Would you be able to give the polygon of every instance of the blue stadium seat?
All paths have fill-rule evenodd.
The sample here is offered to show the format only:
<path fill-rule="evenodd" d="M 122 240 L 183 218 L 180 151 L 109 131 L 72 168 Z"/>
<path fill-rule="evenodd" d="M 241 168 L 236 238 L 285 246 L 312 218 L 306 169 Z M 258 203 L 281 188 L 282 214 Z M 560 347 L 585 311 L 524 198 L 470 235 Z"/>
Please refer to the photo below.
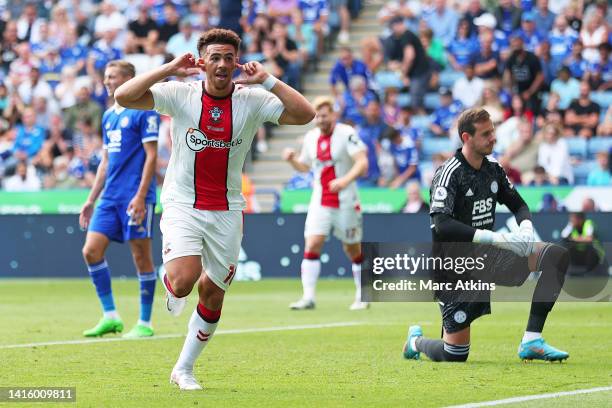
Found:
<path fill-rule="evenodd" d="M 423 159 L 430 159 L 433 154 L 440 153 L 445 153 L 449 152 L 453 149 L 451 140 L 446 137 L 431 137 L 429 138 L 425 138 L 422 142 L 422 153 Z"/>
<path fill-rule="evenodd" d="M 612 137 L 594 137 L 589 140 L 588 145 L 588 157 L 593 158 L 597 153 L 602 151 L 609 152 L 612 147 Z"/>
<path fill-rule="evenodd" d="M 581 159 L 585 159 L 587 155 L 587 143 L 585 139 L 580 137 L 567 137 L 565 139 L 568 145 L 570 156 L 575 157 Z"/>
<path fill-rule="evenodd" d="M 464 76 L 463 72 L 451 70 L 445 70 L 441 72 L 439 78 L 440 86 L 444 87 L 451 88 L 458 79 Z"/>
<path fill-rule="evenodd" d="M 398 105 L 400 108 L 410 106 L 411 100 L 411 98 L 409 94 L 407 93 L 400 93 L 398 96 L 397 101 Z"/>
<path fill-rule="evenodd" d="M 440 97 L 438 93 L 427 93 L 425 96 L 424 100 L 425 108 L 429 110 L 434 110 L 440 106 Z"/>
<path fill-rule="evenodd" d="M 394 88 L 400 88 L 403 86 L 401 78 L 399 74 L 395 72 L 391 71 L 383 71 L 376 73 L 374 80 L 379 85 L 381 89 Z"/>
<path fill-rule="evenodd" d="M 411 125 L 416 128 L 420 130 L 424 130 L 428 129 L 432 121 L 430 116 L 428 115 L 417 115 L 411 118 Z"/>
<path fill-rule="evenodd" d="M 597 162 L 593 160 L 588 160 L 590 161 L 585 161 L 573 167 L 574 179 L 574 184 L 586 184 L 587 179 L 590 172 L 597 167 Z"/>
<path fill-rule="evenodd" d="M 590 97 L 593 102 L 595 102 L 602 107 L 606 107 L 612 105 L 612 91 L 604 91 L 602 92 L 591 92 Z"/>

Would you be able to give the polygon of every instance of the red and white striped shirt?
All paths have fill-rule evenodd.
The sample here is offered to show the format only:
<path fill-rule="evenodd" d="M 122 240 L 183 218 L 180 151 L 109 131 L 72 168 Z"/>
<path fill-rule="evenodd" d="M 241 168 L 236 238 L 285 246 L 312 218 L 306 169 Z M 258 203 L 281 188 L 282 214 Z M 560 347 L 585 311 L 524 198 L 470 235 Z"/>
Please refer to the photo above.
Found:
<path fill-rule="evenodd" d="M 302 163 L 311 165 L 315 178 L 311 200 L 311 204 L 318 204 L 325 207 L 338 208 L 354 208 L 359 202 L 357 189 L 355 181 L 339 192 L 335 193 L 330 191 L 329 182 L 346 174 L 352 168 L 354 161 L 352 156 L 361 151 L 365 151 L 366 147 L 358 136 L 354 128 L 346 124 L 336 123 L 331 135 L 324 135 L 319 128 L 312 129 L 305 135 L 302 149 L 299 158 Z"/>
<path fill-rule="evenodd" d="M 246 205 L 241 193 L 241 175 L 244 162 L 258 128 L 266 121 L 278 124 L 278 120 L 284 109 L 282 102 L 273 94 L 260 88 L 253 87 L 233 86 L 231 94 L 222 98 L 209 95 L 205 90 L 203 81 L 196 81 L 187 83 L 175 81 L 163 82 L 151 87 L 156 111 L 172 117 L 172 153 L 166 174 L 161 196 L 162 205 L 173 203 L 186 204 L 202 210 L 242 210 Z"/>

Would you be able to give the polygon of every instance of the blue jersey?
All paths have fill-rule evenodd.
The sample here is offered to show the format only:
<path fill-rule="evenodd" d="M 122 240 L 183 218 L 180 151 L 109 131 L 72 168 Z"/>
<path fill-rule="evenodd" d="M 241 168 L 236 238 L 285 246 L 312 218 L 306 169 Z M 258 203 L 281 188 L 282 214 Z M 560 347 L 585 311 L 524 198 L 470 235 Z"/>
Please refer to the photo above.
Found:
<path fill-rule="evenodd" d="M 475 55 L 478 51 L 480 47 L 479 43 L 472 37 L 463 39 L 456 38 L 449 44 L 448 50 L 454 57 L 458 65 L 463 66 L 467 65 L 473 60 Z"/>
<path fill-rule="evenodd" d="M 417 166 L 416 170 L 408 180 L 420 180 L 420 173 L 418 167 L 418 153 L 417 148 L 411 137 L 402 136 L 401 142 L 397 144 L 389 141 L 387 146 L 385 146 L 393 157 L 396 165 L 398 174 L 404 173 L 411 165 Z"/>
<path fill-rule="evenodd" d="M 309 24 L 313 24 L 319 21 L 322 15 L 327 15 L 328 13 L 327 5 L 325 0 L 299 0 L 298 5 L 302 13 L 304 23 Z"/>
<path fill-rule="evenodd" d="M 559 64 L 571 54 L 571 50 L 578 37 L 575 33 L 571 32 L 567 34 L 554 30 L 548 35 L 548 40 L 550 44 L 550 52 L 552 59 L 559 63 Z"/>
<path fill-rule="evenodd" d="M 141 181 L 146 155 L 142 144 L 158 140 L 159 116 L 155 111 L 143 111 L 123 108 L 115 106 L 105 112 L 102 119 L 103 146 L 108 151 L 108 163 L 105 187 L 102 197 L 103 200 L 119 201 L 123 202 L 131 200 L 137 192 Z M 153 177 L 146 196 L 146 203 L 156 202 L 155 178 Z"/>
<path fill-rule="evenodd" d="M 441 106 L 434 111 L 432 115 L 432 122 L 439 126 L 446 132 L 451 128 L 456 117 L 461 113 L 462 109 L 461 103 L 457 101 L 453 101 L 450 105 L 446 106 Z"/>
<path fill-rule="evenodd" d="M 520 36 L 523 40 L 526 51 L 534 52 L 543 40 L 540 34 L 536 31 L 529 33 L 522 29 L 519 29 L 516 34 Z"/>

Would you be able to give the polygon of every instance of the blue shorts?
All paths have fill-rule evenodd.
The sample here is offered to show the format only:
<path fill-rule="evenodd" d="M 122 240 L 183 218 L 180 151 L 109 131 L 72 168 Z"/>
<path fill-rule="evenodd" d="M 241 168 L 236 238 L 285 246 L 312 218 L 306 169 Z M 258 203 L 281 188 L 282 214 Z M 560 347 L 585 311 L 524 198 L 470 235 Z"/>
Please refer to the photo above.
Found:
<path fill-rule="evenodd" d="M 153 218 L 155 203 L 147 203 L 145 207 L 145 214 L 143 220 L 140 224 L 135 224 L 127 213 L 129 202 L 117 202 L 105 200 L 101 200 L 95 210 L 91 222 L 87 231 L 97 232 L 106 235 L 110 240 L 121 243 L 131 240 L 136 239 L 152 238 L 152 231 Z"/>

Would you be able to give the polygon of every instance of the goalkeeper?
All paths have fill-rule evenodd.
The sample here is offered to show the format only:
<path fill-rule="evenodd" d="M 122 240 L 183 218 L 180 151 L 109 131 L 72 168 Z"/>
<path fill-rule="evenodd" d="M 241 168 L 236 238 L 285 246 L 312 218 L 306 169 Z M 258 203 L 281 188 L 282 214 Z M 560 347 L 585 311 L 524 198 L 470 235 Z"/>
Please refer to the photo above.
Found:
<path fill-rule="evenodd" d="M 547 318 L 562 288 L 569 262 L 568 250 L 554 244 L 535 241 L 531 215 L 526 204 L 507 177 L 503 169 L 490 155 L 496 142 L 495 131 L 488 112 L 480 108 L 466 110 L 459 118 L 458 130 L 463 146 L 435 172 L 430 191 L 430 211 L 434 250 L 436 255 L 462 247 L 465 255 L 465 249 L 469 244 L 471 253 L 487 253 L 487 259 L 483 277 L 502 286 L 521 286 L 532 271 L 541 271 L 533 296 L 526 330 L 519 347 L 518 356 L 524 360 L 538 360 L 559 361 L 569 358 L 569 354 L 550 346 L 541 336 Z M 491 313 L 490 292 L 471 293 L 456 290 L 450 291 L 441 290 L 436 293 L 442 316 L 442 340 L 424 338 L 420 326 L 411 326 L 403 352 L 406 359 L 419 359 L 421 351 L 433 361 L 448 361 L 463 362 L 467 360 L 470 347 L 470 324 L 479 317 Z M 520 227 L 517 232 L 501 233 L 493 232 L 496 202 L 506 205 L 514 215 Z M 445 278 L 465 279 L 451 271 Z"/>

